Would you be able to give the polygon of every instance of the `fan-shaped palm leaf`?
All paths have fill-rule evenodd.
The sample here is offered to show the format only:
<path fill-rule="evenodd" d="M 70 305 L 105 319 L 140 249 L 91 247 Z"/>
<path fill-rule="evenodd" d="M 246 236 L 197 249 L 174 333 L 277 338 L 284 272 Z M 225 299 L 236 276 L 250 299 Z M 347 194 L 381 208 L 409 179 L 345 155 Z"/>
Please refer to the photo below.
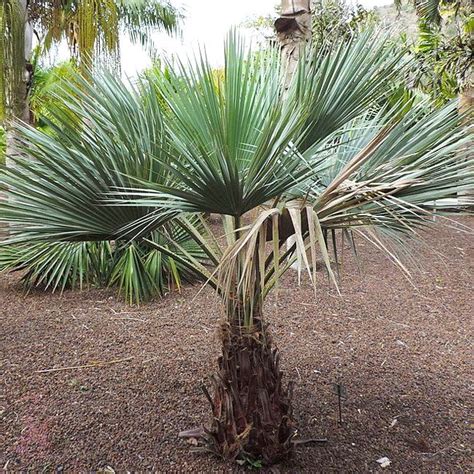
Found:
<path fill-rule="evenodd" d="M 113 189 L 131 186 L 135 179 L 147 179 L 169 184 L 169 174 L 156 158 L 162 155 L 164 163 L 168 157 L 160 108 L 152 89 L 142 85 L 140 92 L 107 75 L 104 81 L 93 86 L 80 77 L 63 89 L 48 111 L 48 134 L 20 124 L 27 157 L 16 157 L 16 167 L 4 168 L 0 179 L 11 200 L 2 204 L 2 211 L 10 223 L 10 244 L 0 250 L 6 270 L 27 269 L 25 280 L 28 284 L 42 285 L 53 289 L 80 286 L 84 284 L 117 284 L 127 300 L 137 302 L 148 298 L 153 294 L 162 294 L 170 285 L 179 286 L 180 278 L 191 278 L 190 269 L 184 269 L 168 255 L 156 256 L 160 252 L 143 243 L 128 243 L 120 231 L 124 224 L 147 215 L 148 211 L 135 207 L 106 207 L 99 201 Z M 163 232 L 172 236 L 173 242 L 188 250 L 198 261 L 209 257 L 191 240 L 178 224 L 170 223 L 151 240 L 161 243 L 170 252 L 180 252 L 166 241 Z M 101 257 L 97 246 L 110 249 L 108 258 Z M 62 239 L 79 241 L 74 243 L 56 242 Z M 40 225 L 33 216 L 42 216 Z M 107 242 L 112 240 L 117 241 L 111 248 Z M 97 245 L 85 241 L 99 241 Z M 198 223 L 199 232 L 204 228 Z M 31 245 L 32 240 L 39 242 Z"/>
<path fill-rule="evenodd" d="M 66 288 L 82 288 L 87 285 L 97 283 L 99 264 L 111 259 L 111 250 L 109 244 L 104 242 L 93 243 L 85 242 L 44 242 L 31 245 L 25 244 L 8 245 L 0 247 L 0 271 L 26 271 L 22 278 L 27 288 L 37 286 L 54 291 L 58 289 L 62 291 Z M 100 259 L 96 258 L 100 255 L 104 256 Z"/>

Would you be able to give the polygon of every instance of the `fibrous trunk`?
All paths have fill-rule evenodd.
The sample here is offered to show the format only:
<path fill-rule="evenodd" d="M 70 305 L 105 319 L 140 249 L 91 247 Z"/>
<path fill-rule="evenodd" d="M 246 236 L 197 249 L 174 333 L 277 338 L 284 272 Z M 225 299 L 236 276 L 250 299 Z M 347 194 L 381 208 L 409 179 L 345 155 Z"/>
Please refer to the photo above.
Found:
<path fill-rule="evenodd" d="M 275 27 L 278 39 L 281 46 L 283 60 L 286 67 L 286 72 L 287 82 L 288 84 L 295 70 L 302 51 L 311 40 L 312 32 L 310 0 L 282 0 L 280 17 L 275 22 Z"/>
<path fill-rule="evenodd" d="M 259 320 L 254 321 L 254 325 L 249 329 L 226 323 L 222 325 L 222 353 L 218 361 L 219 371 L 213 378 L 214 392 L 211 400 L 213 415 L 212 425 L 207 433 L 211 449 L 227 459 L 238 458 L 262 462 L 265 466 L 275 463 L 289 456 L 292 451 L 292 439 L 295 433 L 295 424 L 293 420 L 291 403 L 292 387 L 284 388 L 282 384 L 282 373 L 279 366 L 279 354 L 277 348 L 273 346 L 267 326 Z"/>
<path fill-rule="evenodd" d="M 29 89 L 32 81 L 32 67 L 30 61 L 32 54 L 32 27 L 28 19 L 28 5 L 27 0 L 19 0 L 17 3 L 17 9 L 12 9 L 12 17 L 10 20 L 10 29 L 21 29 L 11 40 L 13 43 L 5 54 L 9 56 L 6 60 L 5 70 L 10 74 L 6 74 L 8 83 L 7 86 L 8 90 L 7 109 L 6 113 L 8 121 L 20 120 L 26 123 L 30 123 L 30 110 L 28 100 Z M 14 129 L 7 125 L 6 132 L 6 166 L 13 166 L 12 158 L 20 154 L 17 148 L 17 138 Z"/>
<path fill-rule="evenodd" d="M 464 121 L 466 125 L 466 128 L 472 126 L 474 119 L 474 75 L 471 68 L 463 80 L 463 85 L 459 97 L 459 109 L 460 113 L 464 114 Z M 473 207 L 474 197 L 474 185 L 472 189 L 464 191 L 458 193 L 458 201 L 461 206 L 466 206 Z M 471 138 L 471 146 L 473 141 Z"/>

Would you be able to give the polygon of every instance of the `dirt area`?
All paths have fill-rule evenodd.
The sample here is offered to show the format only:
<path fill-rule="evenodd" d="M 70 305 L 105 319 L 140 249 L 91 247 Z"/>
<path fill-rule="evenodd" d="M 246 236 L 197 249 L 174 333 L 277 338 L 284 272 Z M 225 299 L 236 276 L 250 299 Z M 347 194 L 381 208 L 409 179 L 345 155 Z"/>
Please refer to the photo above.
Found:
<path fill-rule="evenodd" d="M 416 258 L 422 268 L 414 273 L 416 288 L 381 254 L 360 241 L 362 273 L 347 255 L 340 296 L 327 283 L 323 272 L 319 273 L 320 284 L 316 296 L 306 280 L 296 288 L 296 274 L 288 274 L 266 308 L 287 377 L 296 382 L 295 408 L 300 438 L 315 437 L 329 439 L 324 445 L 298 446 L 294 458 L 271 472 L 361 472 L 381 470 L 376 460 L 385 456 L 392 462 L 386 471 L 411 472 L 466 472 L 470 470 L 469 432 L 474 426 L 468 418 L 473 367 L 470 340 L 472 335 L 474 240 L 471 235 L 438 226 L 430 232 L 430 245 Z M 199 387 L 213 370 L 218 350 L 216 327 L 220 314 L 213 291 L 190 286 L 161 300 L 132 309 L 117 301 L 112 292 L 93 290 L 52 295 L 34 292 L 25 297 L 16 276 L 1 276 L 0 283 L 2 395 L 0 437 L 0 468 L 13 471 L 87 471 L 230 472 L 238 469 L 209 455 L 190 453 L 190 445 L 177 437 L 179 431 L 200 425 L 209 415 L 208 405 Z M 342 401 L 342 424 L 340 424 L 335 383 L 343 385 L 347 395 Z M 99 364 L 103 365 L 49 372 L 45 369 Z M 462 221 L 474 228 L 474 217 Z"/>

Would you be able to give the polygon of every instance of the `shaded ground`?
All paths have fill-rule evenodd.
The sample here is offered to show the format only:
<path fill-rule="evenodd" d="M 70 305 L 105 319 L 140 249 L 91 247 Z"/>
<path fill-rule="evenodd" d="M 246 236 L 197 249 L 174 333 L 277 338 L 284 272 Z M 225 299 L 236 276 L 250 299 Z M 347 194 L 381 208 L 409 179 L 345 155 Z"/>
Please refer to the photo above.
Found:
<path fill-rule="evenodd" d="M 341 298 L 327 284 L 322 272 L 317 297 L 306 282 L 295 290 L 296 274 L 286 275 L 277 297 L 268 302 L 267 311 L 288 377 L 296 381 L 295 406 L 301 437 L 328 437 L 325 446 L 298 447 L 295 458 L 278 469 L 283 472 L 360 472 L 381 469 L 375 461 L 385 455 L 392 461 L 389 469 L 406 472 L 469 471 L 470 452 L 468 410 L 472 369 L 469 341 L 472 334 L 474 247 L 473 236 L 439 228 L 431 232 L 432 250 L 421 253 L 418 262 L 425 268 L 416 274 L 417 291 L 389 261 L 367 245 L 360 245 L 364 271 L 359 275 L 355 265 L 345 266 Z M 0 466 L 10 470 L 116 470 L 155 470 L 161 472 L 221 472 L 236 469 L 208 455 L 191 454 L 187 443 L 177 438 L 178 431 L 196 426 L 208 417 L 208 406 L 200 390 L 200 381 L 213 371 L 218 346 L 215 328 L 219 315 L 213 292 L 206 290 L 197 295 L 198 286 L 136 309 L 116 301 L 111 292 L 94 290 L 60 295 L 34 293 L 24 297 L 16 276 L 1 276 L 0 287 L 2 395 L 0 437 Z M 342 408 L 343 424 L 339 426 L 337 402 L 333 384 L 339 381 L 348 392 Z M 119 361 L 98 367 L 38 373 L 43 369 Z M 474 227 L 473 218 L 463 221 Z"/>

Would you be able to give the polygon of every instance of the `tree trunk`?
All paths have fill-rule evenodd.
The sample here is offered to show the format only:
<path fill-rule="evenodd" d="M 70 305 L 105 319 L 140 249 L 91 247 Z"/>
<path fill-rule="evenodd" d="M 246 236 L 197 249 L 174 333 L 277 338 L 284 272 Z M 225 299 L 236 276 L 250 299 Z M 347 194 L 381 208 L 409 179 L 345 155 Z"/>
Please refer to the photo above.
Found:
<path fill-rule="evenodd" d="M 291 79 L 302 51 L 311 40 L 312 34 L 312 30 L 310 0 L 282 0 L 280 17 L 275 22 L 275 27 L 278 39 L 280 43 L 284 62 L 287 69 L 287 85 Z"/>
<path fill-rule="evenodd" d="M 30 123 L 30 110 L 28 98 L 29 92 L 29 87 L 32 81 L 33 69 L 30 62 L 32 54 L 32 42 L 33 30 L 31 24 L 28 19 L 28 4 L 27 0 L 18 0 L 19 27 L 23 29 L 22 34 L 17 37 L 21 40 L 17 43 L 9 45 L 8 52 L 11 56 L 9 63 L 10 68 L 9 72 L 11 77 L 7 74 L 5 87 L 9 91 L 3 91 L 7 97 L 6 118 L 4 122 L 6 138 L 5 160 L 5 164 L 8 168 L 14 166 L 14 157 L 21 155 L 17 145 L 18 141 L 14 128 L 10 125 L 17 119 L 26 123 Z M 9 226 L 5 224 L 0 227 L 0 239 L 9 234 Z M 17 61 L 22 64 L 21 70 L 15 71 L 17 65 Z M 4 195 L 0 194 L 0 199 L 6 199 Z M 18 53 L 22 55 L 18 58 L 14 58 Z M 11 28 L 14 27 L 12 23 Z"/>
<path fill-rule="evenodd" d="M 465 114 L 465 123 L 467 128 L 473 124 L 474 114 L 474 77 L 472 67 L 467 73 L 467 77 L 463 78 L 464 83 L 459 96 L 459 112 Z M 460 206 L 474 208 L 474 184 L 472 188 L 458 193 L 458 202 Z"/>
<path fill-rule="evenodd" d="M 467 73 L 467 77 L 462 79 L 464 83 L 460 93 L 460 97 L 459 108 L 462 113 L 468 113 L 467 124 L 472 123 L 474 115 L 474 74 L 472 70 Z"/>
<path fill-rule="evenodd" d="M 279 352 L 273 345 L 267 325 L 258 318 L 251 329 L 235 326 L 225 323 L 221 326 L 222 354 L 218 359 L 219 372 L 213 377 L 214 394 L 212 400 L 209 396 L 212 407 L 213 417 L 212 425 L 207 432 L 210 449 L 225 458 L 233 460 L 238 458 L 253 462 L 260 462 L 264 465 L 274 464 L 290 456 L 292 452 L 292 439 L 295 433 L 295 424 L 292 417 L 291 399 L 292 395 L 292 383 L 285 389 L 282 384 L 282 373 L 279 367 Z"/>
<path fill-rule="evenodd" d="M 20 21 L 24 26 L 24 34 L 22 38 L 23 44 L 19 45 L 14 45 L 14 48 L 19 48 L 20 51 L 24 51 L 24 62 L 23 71 L 18 80 L 18 84 L 13 84 L 9 97 L 10 102 L 7 113 L 7 118 L 10 123 L 13 120 L 20 120 L 26 123 L 30 123 L 30 112 L 28 100 L 29 88 L 32 78 L 32 68 L 30 62 L 32 54 L 32 27 L 28 19 L 27 0 L 18 0 Z M 16 144 L 17 140 L 13 129 L 9 126 L 7 121 L 6 134 L 6 166 L 13 166 L 12 156 L 13 157 L 19 154 Z"/>
<path fill-rule="evenodd" d="M 242 276 L 243 262 L 238 258 L 233 279 L 234 290 L 226 303 L 227 308 L 226 321 L 221 324 L 222 353 L 218 360 L 218 372 L 212 377 L 213 397 L 204 389 L 212 408 L 212 421 L 210 427 L 202 435 L 206 442 L 208 449 L 228 460 L 239 459 L 256 467 L 260 465 L 271 465 L 289 457 L 293 450 L 293 437 L 296 432 L 292 414 L 292 383 L 285 389 L 282 383 L 282 373 L 279 366 L 279 352 L 273 344 L 268 326 L 263 320 L 262 308 L 263 304 L 260 269 L 259 246 L 258 241 L 253 258 L 250 279 L 254 288 L 239 289 L 238 282 Z M 240 220 L 235 221 L 235 229 L 240 229 Z"/>
<path fill-rule="evenodd" d="M 285 89 L 287 89 L 295 71 L 302 52 L 307 45 L 311 42 L 312 34 L 311 0 L 282 0 L 281 5 L 281 14 L 274 24 L 281 47 L 283 64 L 286 70 L 285 85 Z M 301 262 L 296 261 L 292 264 L 291 268 L 295 270 L 301 269 Z M 294 243 L 291 236 L 286 243 L 287 248 L 291 248 Z"/>

